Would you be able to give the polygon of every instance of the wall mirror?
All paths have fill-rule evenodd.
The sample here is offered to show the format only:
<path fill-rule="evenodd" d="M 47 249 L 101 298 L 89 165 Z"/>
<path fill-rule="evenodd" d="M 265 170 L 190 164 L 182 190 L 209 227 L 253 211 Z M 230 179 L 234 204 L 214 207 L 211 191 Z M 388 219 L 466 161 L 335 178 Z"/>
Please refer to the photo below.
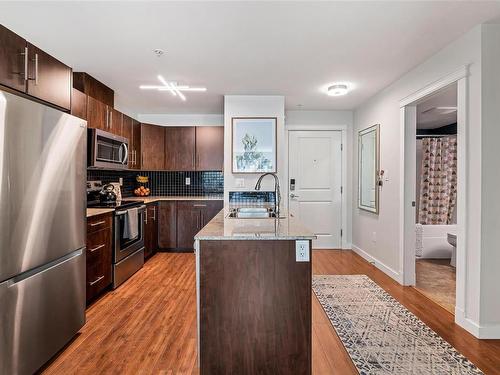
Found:
<path fill-rule="evenodd" d="M 378 214 L 379 212 L 379 189 L 378 182 L 379 170 L 380 126 L 377 124 L 366 129 L 359 131 L 358 138 L 358 208 Z"/>

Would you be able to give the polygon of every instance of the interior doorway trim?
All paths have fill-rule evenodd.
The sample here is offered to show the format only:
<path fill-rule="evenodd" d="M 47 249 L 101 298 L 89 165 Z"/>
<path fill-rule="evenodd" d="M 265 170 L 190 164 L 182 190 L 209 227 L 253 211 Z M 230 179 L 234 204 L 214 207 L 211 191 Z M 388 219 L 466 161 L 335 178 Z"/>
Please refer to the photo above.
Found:
<path fill-rule="evenodd" d="M 467 220 L 467 189 L 468 107 L 467 102 L 469 66 L 465 65 L 452 73 L 424 87 L 400 101 L 400 120 L 402 128 L 401 137 L 401 155 L 402 160 L 400 173 L 403 178 L 403 182 L 400 187 L 400 237 L 400 270 L 404 285 L 415 285 L 415 208 L 411 205 L 415 198 L 416 175 L 415 171 L 416 165 L 410 166 L 410 163 L 416 164 L 416 105 L 434 93 L 452 84 L 457 84 L 457 220 L 457 233 L 456 266 L 456 295 L 455 318 L 457 324 L 464 326 L 463 318 L 467 316 L 465 308 L 466 294 L 466 278 L 467 240 L 466 236 Z"/>
<path fill-rule="evenodd" d="M 341 218 L 343 234 L 341 238 L 341 249 L 351 249 L 351 245 L 350 241 L 351 235 L 351 227 L 349 222 L 347 212 L 352 208 L 347 203 L 347 192 L 350 188 L 349 181 L 347 175 L 347 160 L 350 154 L 350 148 L 348 144 L 348 129 L 347 125 L 285 125 L 285 149 L 286 149 L 284 185 L 283 194 L 287 196 L 286 203 L 288 210 L 289 192 L 289 141 L 290 131 L 341 131 L 341 136 L 343 148 L 342 152 L 341 169 L 341 175 L 343 190 L 341 197 Z"/>

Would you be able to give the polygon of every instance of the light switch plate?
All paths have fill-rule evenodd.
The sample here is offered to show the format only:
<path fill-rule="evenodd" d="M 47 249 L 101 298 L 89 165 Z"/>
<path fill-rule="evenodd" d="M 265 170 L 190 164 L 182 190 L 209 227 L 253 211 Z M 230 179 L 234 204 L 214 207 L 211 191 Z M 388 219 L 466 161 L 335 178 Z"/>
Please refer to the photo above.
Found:
<path fill-rule="evenodd" d="M 296 262 L 309 262 L 310 260 L 310 251 L 309 240 L 296 240 Z"/>
<path fill-rule="evenodd" d="M 190 185 L 190 177 L 186 177 L 185 180 L 185 185 Z"/>

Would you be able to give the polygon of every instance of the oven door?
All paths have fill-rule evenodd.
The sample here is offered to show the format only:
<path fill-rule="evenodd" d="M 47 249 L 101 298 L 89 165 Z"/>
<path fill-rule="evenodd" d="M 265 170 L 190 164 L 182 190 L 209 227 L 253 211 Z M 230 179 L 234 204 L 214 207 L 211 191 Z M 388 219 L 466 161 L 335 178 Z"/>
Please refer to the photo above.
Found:
<path fill-rule="evenodd" d="M 129 239 L 125 234 L 126 218 L 128 214 L 128 210 L 117 210 L 115 213 L 115 233 L 114 238 L 115 242 L 114 251 L 114 263 L 116 263 L 144 247 L 144 218 L 146 206 L 144 205 L 139 207 L 137 223 L 138 227 L 138 236 Z"/>
<path fill-rule="evenodd" d="M 128 139 L 97 129 L 89 129 L 90 138 L 89 145 L 91 148 L 89 154 L 90 158 L 89 167 L 102 168 L 125 169 L 128 165 Z"/>

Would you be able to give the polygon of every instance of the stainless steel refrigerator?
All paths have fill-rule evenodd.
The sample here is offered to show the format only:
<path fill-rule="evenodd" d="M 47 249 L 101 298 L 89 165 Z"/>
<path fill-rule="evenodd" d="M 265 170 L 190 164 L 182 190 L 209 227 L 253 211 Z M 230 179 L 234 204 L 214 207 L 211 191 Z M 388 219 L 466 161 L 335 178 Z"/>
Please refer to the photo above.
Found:
<path fill-rule="evenodd" d="M 85 323 L 85 306 L 86 172 L 86 121 L 49 107 L 0 90 L 0 374 L 31 374 L 65 346 Z"/>

